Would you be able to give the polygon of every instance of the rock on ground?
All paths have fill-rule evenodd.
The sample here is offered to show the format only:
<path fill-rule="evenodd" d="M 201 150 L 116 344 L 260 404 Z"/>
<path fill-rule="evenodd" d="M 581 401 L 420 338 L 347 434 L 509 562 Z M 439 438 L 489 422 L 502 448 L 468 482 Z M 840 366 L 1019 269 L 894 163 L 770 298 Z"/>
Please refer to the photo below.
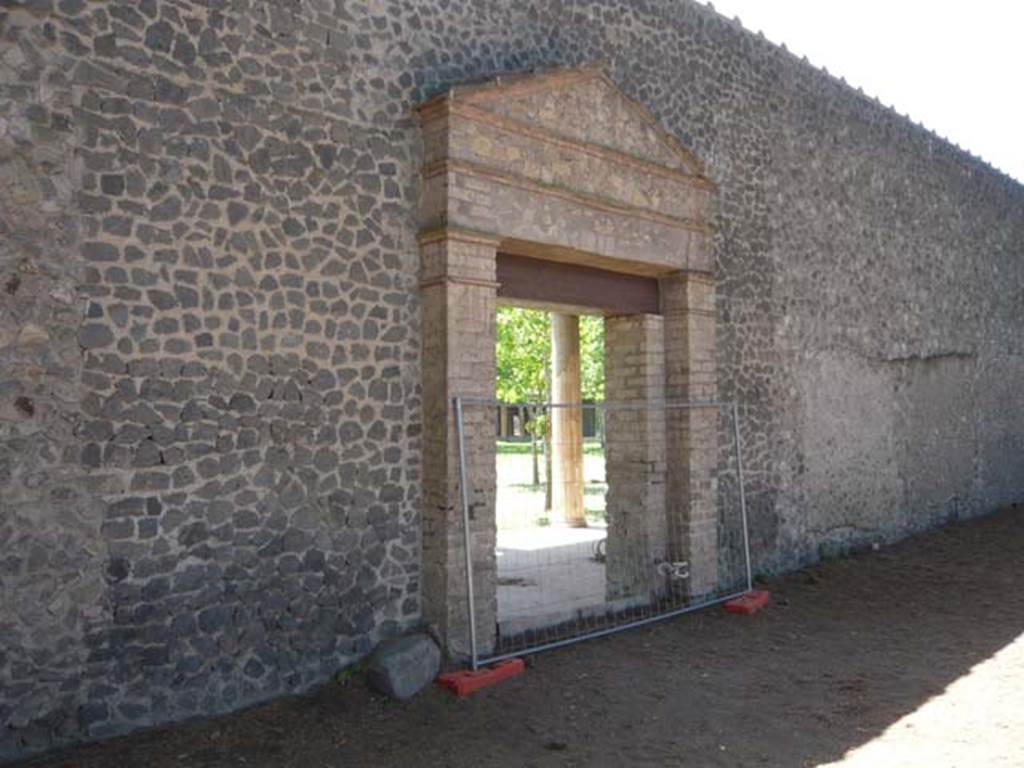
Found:
<path fill-rule="evenodd" d="M 403 701 L 412 697 L 435 678 L 439 672 L 441 656 L 439 648 L 428 635 L 418 634 L 384 641 L 371 655 L 367 668 L 368 681 L 376 690 Z"/>

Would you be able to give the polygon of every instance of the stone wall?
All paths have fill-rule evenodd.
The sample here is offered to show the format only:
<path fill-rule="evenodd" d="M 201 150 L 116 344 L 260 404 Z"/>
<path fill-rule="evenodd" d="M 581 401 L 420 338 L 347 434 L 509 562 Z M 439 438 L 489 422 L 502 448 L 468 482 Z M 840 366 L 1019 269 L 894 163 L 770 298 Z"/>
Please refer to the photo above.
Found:
<path fill-rule="evenodd" d="M 7 0 L 0 10 L 0 756 L 239 706 L 322 680 L 386 632 L 420 619 L 420 320 L 416 234 L 421 141 L 411 107 L 451 85 L 509 70 L 605 60 L 611 77 L 700 158 L 718 187 L 715 240 L 718 395 L 742 402 L 755 560 L 759 569 L 792 567 L 853 543 L 889 538 L 1024 497 L 1024 341 L 1020 302 L 1024 281 L 1024 188 L 844 85 L 696 4 L 671 0 L 460 0 L 435 4 L 365 0 Z"/>
<path fill-rule="evenodd" d="M 197 714 L 222 711 L 321 681 L 371 648 L 377 635 L 419 620 L 419 315 L 415 229 L 417 148 L 411 133 L 365 113 L 349 70 L 355 49 L 340 17 L 333 46 L 329 16 L 318 19 L 313 8 L 276 3 L 86 2 L 65 0 L 0 10 L 2 201 L 0 431 L 2 606 L 0 621 L 0 755 Z"/>

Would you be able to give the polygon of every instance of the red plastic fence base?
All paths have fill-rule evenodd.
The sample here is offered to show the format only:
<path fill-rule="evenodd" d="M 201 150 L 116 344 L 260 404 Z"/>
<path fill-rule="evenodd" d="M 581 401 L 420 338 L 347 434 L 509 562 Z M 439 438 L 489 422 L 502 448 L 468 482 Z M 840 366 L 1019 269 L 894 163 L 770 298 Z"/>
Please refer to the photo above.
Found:
<path fill-rule="evenodd" d="M 438 684 L 451 690 L 460 698 L 468 695 L 478 690 L 519 675 L 525 671 L 525 665 L 522 659 L 509 659 L 489 668 L 475 671 L 463 670 L 440 675 L 437 679 Z"/>
<path fill-rule="evenodd" d="M 768 605 L 770 597 L 770 592 L 766 590 L 754 590 L 739 597 L 729 601 L 724 604 L 725 610 L 731 613 L 748 615 L 755 613 Z"/>

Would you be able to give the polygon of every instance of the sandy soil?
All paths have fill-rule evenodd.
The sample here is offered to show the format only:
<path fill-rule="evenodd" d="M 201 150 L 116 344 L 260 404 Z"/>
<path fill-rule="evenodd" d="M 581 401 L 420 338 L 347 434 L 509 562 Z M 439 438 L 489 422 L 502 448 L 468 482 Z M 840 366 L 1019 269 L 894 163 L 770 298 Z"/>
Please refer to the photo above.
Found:
<path fill-rule="evenodd" d="M 997 515 L 928 534 L 880 551 L 829 563 L 773 582 L 773 603 L 760 615 L 739 618 L 715 609 L 534 657 L 524 676 L 461 701 L 434 687 L 407 704 L 386 701 L 358 683 L 335 685 L 230 716 L 138 734 L 24 764 L 39 768 L 270 766 L 709 766 L 1024 766 L 1024 591 L 1021 587 L 1024 510 L 1007 510 Z"/>

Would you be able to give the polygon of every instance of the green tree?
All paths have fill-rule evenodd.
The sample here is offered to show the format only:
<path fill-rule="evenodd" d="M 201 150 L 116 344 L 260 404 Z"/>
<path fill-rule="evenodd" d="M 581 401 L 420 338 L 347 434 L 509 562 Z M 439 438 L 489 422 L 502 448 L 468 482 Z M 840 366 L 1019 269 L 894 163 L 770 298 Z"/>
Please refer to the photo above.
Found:
<path fill-rule="evenodd" d="M 520 308 L 498 308 L 496 322 L 497 400 L 507 403 L 544 402 L 550 400 L 551 320 L 549 312 Z M 581 369 L 581 387 L 583 400 L 602 401 L 604 396 L 604 331 L 603 318 L 595 316 L 580 316 Z M 550 461 L 549 422 L 546 414 L 532 413 L 523 427 L 531 437 L 531 450 L 533 461 L 533 485 L 539 485 L 538 441 L 545 440 L 547 465 Z M 550 504 L 550 483 L 548 482 L 548 495 Z M 545 475 L 550 476 L 549 465 Z"/>
<path fill-rule="evenodd" d="M 582 397 L 584 401 L 600 402 L 604 400 L 604 317 L 589 315 L 580 316 L 581 374 L 581 383 Z"/>
<path fill-rule="evenodd" d="M 503 307 L 498 309 L 496 334 L 497 340 L 496 356 L 497 364 L 497 399 L 506 403 L 542 402 L 547 399 L 548 394 L 545 370 L 550 364 L 551 354 L 551 323 L 549 313 L 536 310 Z"/>
<path fill-rule="evenodd" d="M 604 332 L 604 317 L 585 315 L 580 317 L 581 369 L 581 380 L 582 400 L 592 402 L 603 402 L 605 398 L 605 376 L 604 361 L 605 355 Z M 595 409 L 596 433 L 603 445 L 604 439 L 604 426 L 603 411 Z"/>
<path fill-rule="evenodd" d="M 508 403 L 545 401 L 548 397 L 548 387 L 544 371 L 551 365 L 551 322 L 549 313 L 539 310 L 504 307 L 497 311 L 497 399 Z M 599 402 L 604 399 L 604 330 L 603 317 L 585 315 L 580 317 L 581 366 L 581 387 L 583 400 Z"/>
<path fill-rule="evenodd" d="M 550 383 L 548 374 L 551 355 L 551 328 L 550 315 L 546 312 L 517 308 L 498 308 L 496 322 L 497 400 L 508 403 L 543 402 L 548 400 Z M 538 441 L 548 437 L 548 420 L 545 414 L 531 412 L 523 428 L 531 436 L 532 478 L 534 487 L 540 484 L 538 453 Z"/>

